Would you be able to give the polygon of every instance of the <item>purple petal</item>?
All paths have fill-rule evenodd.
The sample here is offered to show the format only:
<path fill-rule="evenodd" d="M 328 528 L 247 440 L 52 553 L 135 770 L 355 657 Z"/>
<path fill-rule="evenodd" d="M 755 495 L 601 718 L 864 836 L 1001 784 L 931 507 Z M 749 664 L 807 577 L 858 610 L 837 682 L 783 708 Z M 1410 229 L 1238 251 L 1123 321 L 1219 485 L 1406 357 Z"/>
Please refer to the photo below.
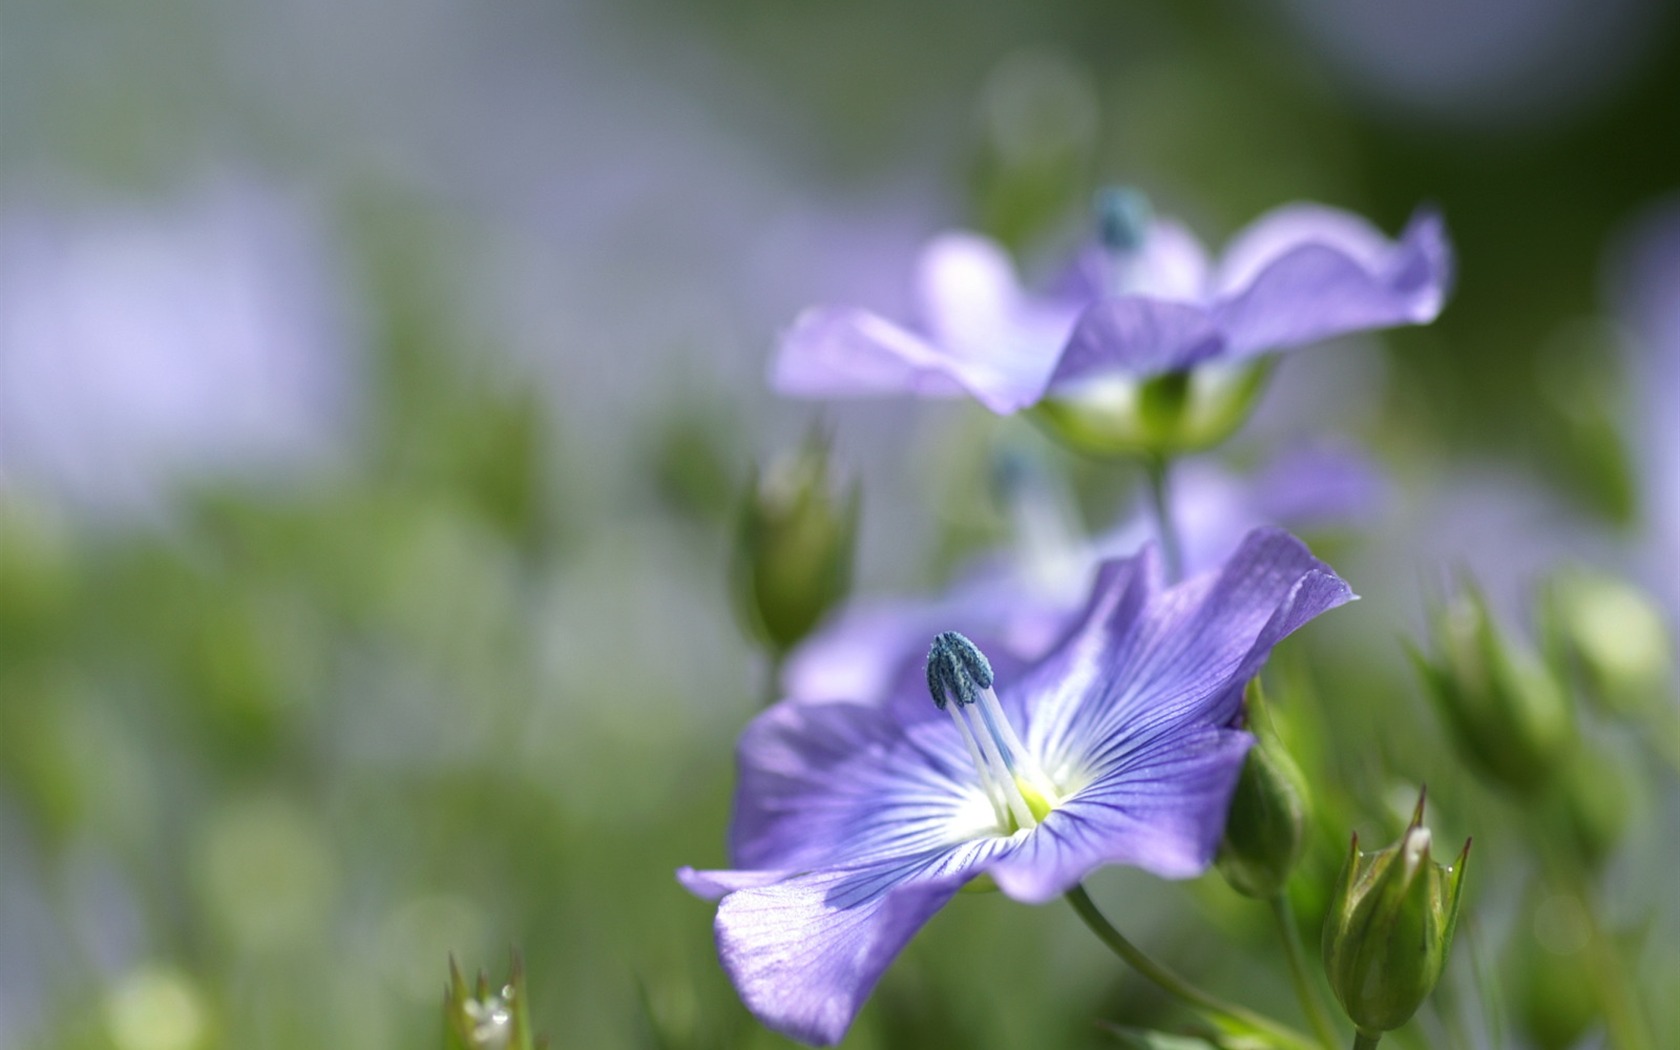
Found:
<path fill-rule="evenodd" d="M 1224 825 L 1232 793 L 1252 738 L 1245 732 L 1211 727 L 1165 734 L 1134 750 L 1050 813 L 1010 854 L 991 867 L 989 872 L 1003 891 L 1015 899 L 1039 904 L 1066 892 L 1096 868 L 1110 864 L 1133 865 L 1165 878 L 1191 878 L 1211 865 Z"/>
<path fill-rule="evenodd" d="M 1126 294 L 1158 299 L 1194 303 L 1202 301 L 1208 292 L 1209 266 L 1207 254 L 1198 240 L 1182 225 L 1169 219 L 1155 219 L 1140 251 L 1120 262 L 1121 271 L 1116 273 L 1117 263 L 1112 253 L 1100 245 L 1090 244 L 1078 253 L 1070 270 L 1057 285 L 1069 299 L 1088 304 L 1109 297 L 1122 288 Z"/>
<path fill-rule="evenodd" d="M 858 868 L 812 872 L 774 883 L 729 893 L 720 903 L 715 925 L 720 960 L 746 1005 L 767 1027 L 812 1045 L 832 1045 L 842 1038 L 882 973 L 918 929 L 994 856 L 1010 847 L 1008 840 L 993 839 L 970 843 L 937 853 Z"/>
<path fill-rule="evenodd" d="M 1186 368 L 1223 352 L 1222 338 L 1208 313 L 1199 306 L 1133 296 L 1097 302 L 1082 315 L 1052 374 L 1049 386 L 1054 388 L 1104 374 L 1145 377 Z"/>
<path fill-rule="evenodd" d="M 853 308 L 816 308 L 805 311 L 782 337 L 771 367 L 770 385 L 781 394 L 804 397 L 855 397 L 907 393 L 930 397 L 961 396 L 965 388 L 952 376 L 950 356 L 915 334 L 869 311 Z"/>
<path fill-rule="evenodd" d="M 1439 215 L 1425 210 L 1415 215 L 1398 244 L 1387 241 L 1377 230 L 1353 215 L 1314 205 L 1294 205 L 1271 212 L 1238 237 L 1226 254 L 1217 278 L 1220 300 L 1215 316 L 1234 356 L 1297 346 L 1358 330 L 1432 321 L 1442 308 L 1451 275 L 1451 253 Z"/>
<path fill-rule="evenodd" d="M 1078 766 L 1096 773 L 1124 756 L 1126 745 L 1164 726 L 1222 725 L 1236 713 L 1234 688 L 1256 672 L 1274 643 L 1313 617 L 1354 597 L 1346 584 L 1293 537 L 1278 529 L 1252 531 L 1220 573 L 1205 575 L 1140 601 L 1136 570 L 1112 569 L 1111 586 L 1127 587 L 1120 597 L 1098 599 L 1061 649 L 1037 666 L 1019 685 L 1019 704 L 1029 713 L 1028 746 L 1053 769 L 1060 765 Z"/>
<path fill-rule="evenodd" d="M 956 630 L 973 640 L 995 661 L 1005 666 L 1042 657 L 1060 638 L 1085 598 L 1086 580 L 1069 581 L 1077 586 L 1065 589 L 1028 577 L 1014 557 L 992 558 L 976 565 L 963 581 L 941 596 L 862 602 L 849 607 L 791 653 L 782 678 L 783 696 L 795 702 L 844 700 L 869 703 L 900 696 L 899 684 L 910 678 L 923 682 L 922 667 L 930 640 L 941 631 Z M 936 713 L 923 689 L 912 699 L 916 712 Z"/>
<path fill-rule="evenodd" d="M 800 870 L 853 865 L 947 848 L 959 837 L 964 807 L 977 792 L 976 775 L 958 737 L 943 720 L 906 725 L 895 718 L 891 704 L 781 703 L 763 712 L 746 729 L 737 748 L 738 778 L 730 837 L 731 862 L 739 868 Z M 934 711 L 923 684 L 918 685 L 922 707 Z"/>

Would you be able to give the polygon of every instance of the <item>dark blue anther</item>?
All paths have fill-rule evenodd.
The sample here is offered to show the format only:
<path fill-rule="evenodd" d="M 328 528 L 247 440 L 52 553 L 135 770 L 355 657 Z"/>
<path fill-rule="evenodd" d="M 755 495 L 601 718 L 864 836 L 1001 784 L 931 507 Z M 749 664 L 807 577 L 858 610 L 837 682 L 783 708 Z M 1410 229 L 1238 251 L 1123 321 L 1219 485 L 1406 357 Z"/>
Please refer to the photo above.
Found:
<path fill-rule="evenodd" d="M 952 698 L 960 705 L 976 703 L 979 691 L 990 687 L 993 681 L 993 671 L 986 656 L 970 641 L 958 632 L 943 632 L 934 639 L 927 659 L 927 675 L 929 691 L 936 705 L 943 710 Z"/>
<path fill-rule="evenodd" d="M 1120 254 L 1134 252 L 1143 246 L 1153 216 L 1152 207 L 1146 195 L 1134 188 L 1122 186 L 1107 186 L 1097 192 L 1094 203 L 1099 242 L 1110 252 Z"/>

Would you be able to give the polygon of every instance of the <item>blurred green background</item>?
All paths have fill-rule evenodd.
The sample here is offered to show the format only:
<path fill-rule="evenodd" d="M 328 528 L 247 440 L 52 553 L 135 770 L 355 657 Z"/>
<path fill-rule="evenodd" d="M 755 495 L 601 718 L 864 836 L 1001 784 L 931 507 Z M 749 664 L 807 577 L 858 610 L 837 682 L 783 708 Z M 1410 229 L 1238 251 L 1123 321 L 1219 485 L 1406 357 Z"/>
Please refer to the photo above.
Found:
<path fill-rule="evenodd" d="M 524 952 L 535 1020 L 557 1048 L 782 1046 L 744 1014 L 712 956 L 710 908 L 677 888 L 673 868 L 722 864 L 734 737 L 765 695 L 767 665 L 732 619 L 727 574 L 738 499 L 754 462 L 794 445 L 820 415 L 862 491 L 861 592 L 937 586 L 967 554 L 1008 537 L 984 480 L 999 443 L 1043 444 L 1027 426 L 965 405 L 778 403 L 761 378 L 775 331 L 812 301 L 904 308 L 915 245 L 953 223 L 1003 237 L 1036 275 L 1077 235 L 1096 185 L 1133 182 L 1215 244 L 1268 206 L 1306 197 L 1361 211 L 1392 233 L 1420 201 L 1443 209 L 1460 257 L 1455 298 L 1438 324 L 1295 354 L 1229 456 L 1250 465 L 1290 441 L 1327 437 L 1365 448 L 1393 477 L 1383 519 L 1321 547 L 1367 599 L 1280 653 L 1281 705 L 1324 804 L 1310 881 L 1327 882 L 1351 831 L 1388 838 L 1427 778 L 1441 842 L 1477 835 L 1476 913 L 1440 1008 L 1402 1036 L 1412 1046 L 1520 1044 L 1507 1019 L 1534 998 L 1514 976 L 1483 1006 L 1474 991 L 1524 936 L 1531 858 L 1503 832 L 1519 809 L 1458 769 L 1403 657 L 1428 595 L 1466 565 L 1515 619 L 1538 572 L 1569 559 L 1635 575 L 1652 592 L 1680 596 L 1673 565 L 1651 556 L 1647 488 L 1677 461 L 1635 409 L 1639 354 L 1618 311 L 1617 244 L 1680 180 L 1680 9 L 1665 0 L 1113 2 L 606 2 L 0 0 L 0 1048 L 433 1047 L 448 955 L 499 974 L 511 946 Z M 947 908 L 890 972 L 847 1046 L 1107 1046 L 1095 1017 L 1171 1023 L 1172 1008 L 1106 957 L 1065 908 L 1030 909 L 989 894 Z M 1092 887 L 1128 934 L 1209 983 L 1295 1018 L 1262 914 L 1209 877 L 1186 888 L 1110 871 Z M 1607 730 L 1628 787 L 1601 807 L 1625 816 L 1603 875 L 1649 989 L 1680 981 L 1660 861 L 1679 828 L 1671 776 Z M 1121 512 L 1131 480 L 1041 449 L 1073 477 L 1092 528 Z"/>

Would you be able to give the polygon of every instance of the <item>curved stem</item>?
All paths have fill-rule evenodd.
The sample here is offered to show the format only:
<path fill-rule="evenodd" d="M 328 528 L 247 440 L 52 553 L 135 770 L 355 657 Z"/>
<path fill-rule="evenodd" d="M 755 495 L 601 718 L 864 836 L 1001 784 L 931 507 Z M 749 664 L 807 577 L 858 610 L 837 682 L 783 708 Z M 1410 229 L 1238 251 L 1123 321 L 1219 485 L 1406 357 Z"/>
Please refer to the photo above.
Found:
<path fill-rule="evenodd" d="M 1169 460 L 1163 456 L 1150 456 L 1146 462 L 1151 508 L 1156 524 L 1157 534 L 1162 550 L 1169 582 L 1176 582 L 1182 579 L 1184 569 L 1182 548 L 1177 530 L 1172 517 L 1168 485 Z"/>
<path fill-rule="evenodd" d="M 1314 1042 L 1302 1033 L 1239 1005 L 1231 1003 L 1192 984 L 1178 974 L 1150 958 L 1134 945 L 1105 918 L 1081 885 L 1076 885 L 1065 896 L 1085 923 L 1109 949 L 1140 974 L 1176 998 L 1213 1016 L 1264 1034 L 1275 1042 L 1302 1050 L 1314 1047 Z"/>
<path fill-rule="evenodd" d="M 1375 1050 L 1381 1038 L 1381 1033 L 1369 1034 L 1359 1030 L 1356 1034 L 1353 1050 Z"/>
<path fill-rule="evenodd" d="M 1286 893 L 1281 891 L 1270 900 L 1272 914 L 1278 926 L 1295 991 L 1305 1014 L 1314 1032 L 1326 1050 L 1333 1050 L 1339 1044 L 1334 1025 L 1310 976 L 1291 903 Z"/>

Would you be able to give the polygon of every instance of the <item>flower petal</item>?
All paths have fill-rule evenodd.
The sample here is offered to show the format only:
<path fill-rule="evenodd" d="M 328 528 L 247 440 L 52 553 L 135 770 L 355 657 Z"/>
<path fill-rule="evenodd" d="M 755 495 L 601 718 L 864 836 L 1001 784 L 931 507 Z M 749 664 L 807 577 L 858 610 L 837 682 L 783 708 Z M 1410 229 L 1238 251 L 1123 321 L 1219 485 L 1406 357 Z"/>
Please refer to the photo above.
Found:
<path fill-rule="evenodd" d="M 1133 865 L 1165 878 L 1186 878 L 1199 874 L 1211 864 L 1221 836 L 1235 785 L 1252 738 L 1237 730 L 1209 727 L 1158 734 L 1060 805 L 1007 856 L 988 869 L 1002 891 L 1019 900 L 1040 904 L 1065 892 L 1098 867 L 1110 864 Z"/>
<path fill-rule="evenodd" d="M 1099 244 L 1089 244 L 1077 254 L 1069 270 L 1058 283 L 1058 289 L 1069 298 L 1084 303 L 1092 303 L 1117 293 L 1198 304 L 1208 292 L 1209 261 L 1202 245 L 1182 224 L 1170 219 L 1157 218 L 1152 224 L 1140 250 L 1120 260 Z"/>
<path fill-rule="evenodd" d="M 1058 651 L 1036 666 L 1020 684 L 1015 701 L 1028 715 L 1027 744 L 1053 774 L 1059 767 L 1078 768 L 1093 776 L 1123 757 L 1127 746 L 1161 726 L 1225 725 L 1237 712 L 1233 687 L 1252 677 L 1277 641 L 1316 615 L 1354 598 L 1346 583 L 1289 534 L 1277 529 L 1253 530 L 1222 570 L 1149 595 L 1147 560 L 1141 568 L 1122 562 L 1107 571 L 1083 622 Z"/>
<path fill-rule="evenodd" d="M 1052 373 L 1048 386 L 1052 389 L 1102 375 L 1117 374 L 1142 378 L 1185 368 L 1222 353 L 1224 343 L 1210 316 L 1199 306 L 1128 295 L 1095 303 L 1081 316 Z"/>
<path fill-rule="evenodd" d="M 959 738 L 943 720 L 904 724 L 889 704 L 781 703 L 767 709 L 746 728 L 737 749 L 738 778 L 730 837 L 731 862 L 739 868 L 799 870 L 853 865 L 934 851 L 980 833 L 993 816 L 983 803 L 976 774 Z"/>
<path fill-rule="evenodd" d="M 950 355 L 910 331 L 865 309 L 821 307 L 804 311 L 782 337 L 771 367 L 770 385 L 781 394 L 804 397 L 853 397 L 911 393 L 927 397 L 961 396 L 965 389 L 950 373 Z"/>
<path fill-rule="evenodd" d="M 1426 210 L 1416 214 L 1398 244 L 1389 242 L 1376 229 L 1353 215 L 1314 205 L 1296 205 L 1277 210 L 1257 221 L 1234 242 L 1222 262 L 1217 280 L 1220 296 L 1214 315 L 1233 355 L 1241 356 L 1301 345 L 1357 330 L 1432 321 L 1443 306 L 1451 274 L 1451 253 L 1439 215 Z"/>
<path fill-rule="evenodd" d="M 917 930 L 993 857 L 1009 848 L 1009 840 L 992 838 L 927 855 L 856 868 L 818 871 L 727 894 L 720 903 L 715 925 L 720 960 L 748 1008 L 769 1028 L 813 1045 L 832 1045 L 840 1040 L 883 972 Z"/>

